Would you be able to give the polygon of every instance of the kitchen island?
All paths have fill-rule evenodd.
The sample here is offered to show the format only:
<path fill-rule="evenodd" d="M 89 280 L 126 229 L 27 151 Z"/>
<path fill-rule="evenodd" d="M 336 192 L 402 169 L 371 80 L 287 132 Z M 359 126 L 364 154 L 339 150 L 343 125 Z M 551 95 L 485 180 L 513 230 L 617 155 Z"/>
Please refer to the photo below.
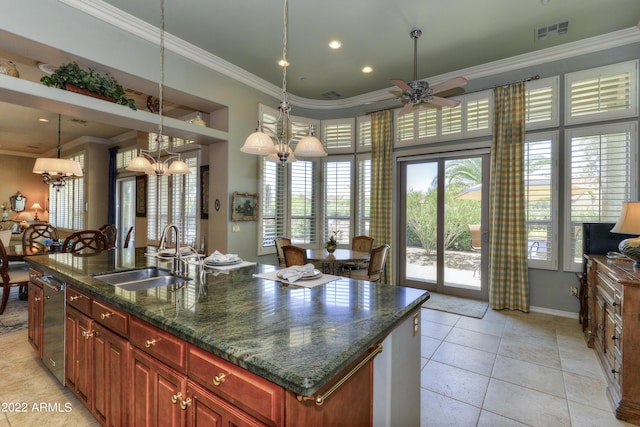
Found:
<path fill-rule="evenodd" d="M 122 376 L 134 384 L 147 362 L 162 361 L 162 370 L 183 375 L 187 387 L 194 380 L 194 387 L 173 392 L 171 399 L 187 410 L 201 386 L 217 392 L 238 378 L 244 379 L 238 393 L 231 391 L 220 393 L 226 402 L 246 412 L 257 425 L 296 425 L 296 419 L 314 423 L 313 413 L 344 411 L 343 418 L 358 407 L 355 402 L 340 402 L 340 395 L 320 403 L 316 400 L 360 364 L 366 374 L 355 374 L 350 380 L 360 377 L 369 386 L 362 391 L 362 383 L 354 383 L 353 395 L 364 394 L 371 414 L 376 393 L 383 402 L 389 398 L 373 379 L 373 366 L 367 358 L 403 324 L 407 324 L 419 343 L 419 309 L 429 296 L 428 292 L 405 287 L 380 285 L 344 278 L 309 289 L 253 277 L 257 273 L 272 271 L 278 267 L 260 264 L 229 271 L 208 270 L 201 280 L 194 266 L 190 266 L 190 280 L 185 283 L 129 292 L 92 277 L 100 273 L 149 267 L 170 268 L 170 262 L 147 256 L 143 247 L 105 251 L 91 256 L 64 254 L 29 257 L 35 272 L 53 276 L 67 284 L 67 319 L 70 313 L 77 317 L 67 322 L 67 352 L 70 347 L 70 324 L 83 325 L 77 319 L 82 315 L 96 324 L 96 328 L 83 328 L 80 336 L 87 340 L 109 322 L 122 318 L 120 325 L 102 332 L 120 340 L 117 353 L 122 355 Z M 256 409 L 251 401 L 258 388 L 263 395 L 258 401 L 269 400 L 272 404 L 267 410 Z M 119 415 L 136 423 L 136 403 L 131 403 L 132 408 L 119 408 Z M 138 395 L 135 386 L 117 383 L 131 401 Z M 162 337 L 138 342 L 142 331 Z M 386 360 L 379 369 L 385 378 L 384 366 L 398 367 L 398 363 Z M 212 377 L 215 385 L 200 384 L 201 377 Z M 84 310 L 76 304 L 84 298 L 92 303 Z M 414 370 L 398 377 L 419 377 L 419 371 Z M 383 425 L 389 423 L 374 415 L 375 424 Z M 348 389 L 350 381 L 346 381 L 335 393 Z M 161 345 L 173 344 L 164 355 Z M 301 405 L 300 409 L 290 412 L 295 405 Z M 106 312 L 98 315 L 98 310 L 105 307 Z M 388 352 L 382 347 L 381 358 Z M 411 391 L 419 396 L 419 388 Z"/>

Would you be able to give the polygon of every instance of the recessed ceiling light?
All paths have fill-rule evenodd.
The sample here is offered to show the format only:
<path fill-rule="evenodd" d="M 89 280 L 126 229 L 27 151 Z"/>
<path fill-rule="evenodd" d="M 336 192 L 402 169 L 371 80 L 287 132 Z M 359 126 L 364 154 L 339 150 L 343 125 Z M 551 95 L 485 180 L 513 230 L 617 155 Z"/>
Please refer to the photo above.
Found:
<path fill-rule="evenodd" d="M 290 65 L 290 63 L 284 59 L 280 59 L 278 62 L 278 65 L 282 67 L 286 67 Z"/>
<path fill-rule="evenodd" d="M 371 73 L 373 70 L 374 69 L 370 66 L 366 66 L 362 68 L 362 72 L 365 73 Z"/>
<path fill-rule="evenodd" d="M 329 47 L 333 49 L 339 49 L 342 45 L 342 43 L 338 40 L 333 40 L 329 42 Z"/>

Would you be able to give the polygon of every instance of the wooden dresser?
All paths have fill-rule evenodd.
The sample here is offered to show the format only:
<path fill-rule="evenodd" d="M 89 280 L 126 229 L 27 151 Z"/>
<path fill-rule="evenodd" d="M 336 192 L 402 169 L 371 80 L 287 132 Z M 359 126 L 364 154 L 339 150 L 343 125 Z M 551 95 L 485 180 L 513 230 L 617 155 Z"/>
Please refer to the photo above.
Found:
<path fill-rule="evenodd" d="M 607 395 L 613 406 L 617 418 L 640 425 L 640 269 L 634 269 L 633 262 L 625 259 L 609 260 L 605 255 L 585 255 L 587 267 L 589 326 L 585 332 L 589 347 L 594 348 L 603 368 L 608 382 Z"/>

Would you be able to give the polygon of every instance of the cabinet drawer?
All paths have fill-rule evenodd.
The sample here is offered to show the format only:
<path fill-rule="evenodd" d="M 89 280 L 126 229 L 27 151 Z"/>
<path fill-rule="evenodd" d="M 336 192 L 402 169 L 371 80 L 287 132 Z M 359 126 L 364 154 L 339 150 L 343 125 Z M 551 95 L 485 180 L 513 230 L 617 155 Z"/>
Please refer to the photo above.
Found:
<path fill-rule="evenodd" d="M 182 373 L 186 373 L 186 342 L 160 329 L 140 320 L 134 318 L 131 323 L 130 340 L 132 344 Z"/>
<path fill-rule="evenodd" d="M 283 409 L 284 389 L 277 385 L 266 380 L 212 354 L 194 346 L 190 346 L 188 356 L 188 377 L 255 417 L 273 425 L 283 425 Z"/>
<path fill-rule="evenodd" d="M 43 275 L 43 273 L 33 268 L 29 268 L 29 278 L 30 280 L 34 279 Z M 43 287 L 41 286 L 37 285 L 40 287 Z"/>
<path fill-rule="evenodd" d="M 129 317 L 128 315 L 109 305 L 92 299 L 91 304 L 91 313 L 93 318 L 99 323 L 111 330 L 124 336 L 127 336 L 129 331 Z"/>
<path fill-rule="evenodd" d="M 90 311 L 91 307 L 90 303 L 91 301 L 90 297 L 72 287 L 67 287 L 66 292 L 66 299 L 67 305 L 71 306 L 75 308 L 79 311 L 85 314 L 90 315 Z"/>

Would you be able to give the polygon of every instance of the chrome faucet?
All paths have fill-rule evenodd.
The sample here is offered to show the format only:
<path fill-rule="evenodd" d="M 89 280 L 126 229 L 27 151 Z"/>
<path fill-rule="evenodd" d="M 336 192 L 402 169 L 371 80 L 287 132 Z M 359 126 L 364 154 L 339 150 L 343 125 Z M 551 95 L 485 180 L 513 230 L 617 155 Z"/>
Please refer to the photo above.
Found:
<path fill-rule="evenodd" d="M 172 273 L 184 276 L 186 271 L 182 258 L 181 250 L 181 246 L 180 233 L 179 228 L 175 224 L 171 223 L 165 226 L 162 232 L 161 238 L 160 240 L 159 251 L 165 249 L 167 239 L 167 235 L 172 231 L 170 230 L 175 230 L 175 254 L 173 258 L 173 266 Z"/>

